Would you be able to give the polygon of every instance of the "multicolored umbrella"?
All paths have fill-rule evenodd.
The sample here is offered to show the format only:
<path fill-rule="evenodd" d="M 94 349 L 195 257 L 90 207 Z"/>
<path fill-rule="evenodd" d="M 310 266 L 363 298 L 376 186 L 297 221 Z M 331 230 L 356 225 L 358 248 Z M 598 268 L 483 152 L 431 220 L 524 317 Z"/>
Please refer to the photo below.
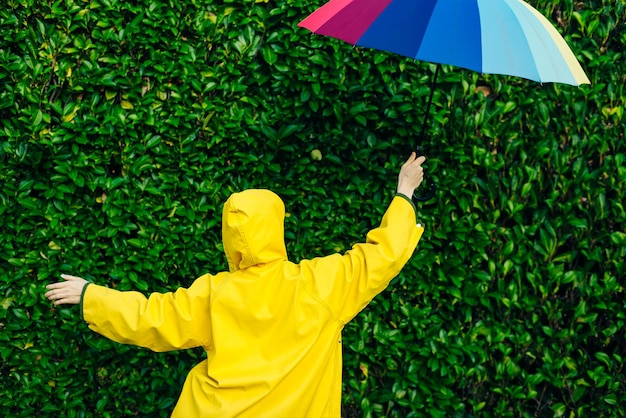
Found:
<path fill-rule="evenodd" d="M 316 34 L 333 37 L 354 45 L 388 51 L 419 60 L 457 66 L 483 73 L 517 76 L 543 83 L 556 82 L 577 86 L 591 83 L 573 53 L 559 33 L 549 21 L 535 9 L 522 0 L 331 0 L 298 24 Z M 432 89 L 420 135 L 423 136 L 432 98 Z M 432 81 L 435 86 L 439 66 Z M 431 195 L 434 195 L 434 185 L 431 185 Z M 428 196 L 420 200 L 426 200 L 432 196 Z"/>
<path fill-rule="evenodd" d="M 313 13 L 298 25 L 315 33 L 340 39 L 354 45 L 388 51 L 416 59 L 436 63 L 453 65 L 483 73 L 517 76 L 543 83 L 556 82 L 577 85 L 591 83 L 563 38 L 549 21 L 535 9 L 522 0 L 332 0 Z"/>

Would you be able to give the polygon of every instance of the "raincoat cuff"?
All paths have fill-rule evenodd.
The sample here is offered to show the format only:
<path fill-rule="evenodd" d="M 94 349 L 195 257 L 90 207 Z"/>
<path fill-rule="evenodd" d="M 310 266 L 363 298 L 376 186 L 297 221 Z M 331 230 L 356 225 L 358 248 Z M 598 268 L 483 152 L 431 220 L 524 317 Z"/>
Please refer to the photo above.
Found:
<path fill-rule="evenodd" d="M 81 293 L 80 300 L 80 312 L 81 320 L 85 321 L 84 316 L 83 304 L 84 298 L 85 293 L 88 286 L 88 285 L 92 283 L 87 282 L 84 286 Z"/>
<path fill-rule="evenodd" d="M 417 209 L 412 199 L 404 194 L 400 193 L 396 193 L 395 195 L 404 199 L 410 203 L 414 211 L 416 219 L 417 219 L 418 216 Z"/>

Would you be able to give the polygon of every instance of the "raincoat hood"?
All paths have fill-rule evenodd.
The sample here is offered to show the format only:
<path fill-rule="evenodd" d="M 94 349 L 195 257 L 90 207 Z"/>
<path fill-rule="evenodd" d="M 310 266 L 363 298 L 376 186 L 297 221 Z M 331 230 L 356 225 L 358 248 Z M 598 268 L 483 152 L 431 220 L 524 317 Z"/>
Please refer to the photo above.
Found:
<path fill-rule="evenodd" d="M 287 260 L 287 254 L 284 239 L 284 226 L 285 208 L 281 198 L 269 190 L 251 189 L 232 194 L 225 203 L 222 216 L 222 238 L 230 272 L 280 260 Z"/>

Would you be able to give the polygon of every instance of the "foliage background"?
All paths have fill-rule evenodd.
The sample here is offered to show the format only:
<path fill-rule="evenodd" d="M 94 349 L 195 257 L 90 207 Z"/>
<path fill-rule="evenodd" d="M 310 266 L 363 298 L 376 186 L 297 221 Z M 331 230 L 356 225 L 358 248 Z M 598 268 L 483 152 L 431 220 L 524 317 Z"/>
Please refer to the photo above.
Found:
<path fill-rule="evenodd" d="M 86 330 L 75 307 L 53 309 L 43 296 L 45 286 L 66 272 L 121 289 L 161 291 L 189 285 L 195 277 L 227 268 L 220 242 L 220 206 L 231 192 L 249 187 L 272 188 L 284 198 L 289 214 L 285 224 L 292 261 L 347 249 L 377 223 L 392 195 L 398 168 L 416 142 L 434 66 L 379 52 L 360 49 L 298 29 L 296 24 L 322 3 L 308 0 L 269 1 L 143 0 L 7 0 L 0 11 L 0 409 L 4 416 L 168 416 L 187 372 L 204 354 L 197 351 L 158 354 L 109 342 Z M 624 416 L 626 412 L 624 266 L 626 253 L 624 99 L 626 76 L 626 9 L 622 0 L 585 2 L 537 0 L 530 3 L 552 20 L 579 57 L 593 84 L 579 88 L 485 75 L 446 66 L 435 94 L 430 127 L 428 170 L 439 186 L 438 197 L 420 208 L 420 221 L 428 227 L 418 251 L 399 277 L 345 330 L 344 416 L 413 417 Z M 323 159 L 312 159 L 311 151 L 320 150 Z"/>

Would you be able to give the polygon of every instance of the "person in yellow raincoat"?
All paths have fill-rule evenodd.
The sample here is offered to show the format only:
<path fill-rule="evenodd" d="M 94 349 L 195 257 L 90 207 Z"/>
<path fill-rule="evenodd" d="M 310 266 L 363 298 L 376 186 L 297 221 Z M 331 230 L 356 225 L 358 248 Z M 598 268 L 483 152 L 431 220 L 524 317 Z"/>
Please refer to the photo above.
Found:
<path fill-rule="evenodd" d="M 399 171 L 397 192 L 378 226 L 367 234 L 366 243 L 355 244 L 348 252 L 293 263 L 288 260 L 284 239 L 284 204 L 278 196 L 269 190 L 248 190 L 230 195 L 223 208 L 221 232 L 230 272 L 206 274 L 196 279 L 190 287 L 164 294 L 154 293 L 147 298 L 139 292 L 116 290 L 90 283 L 79 277 L 62 274 L 64 281 L 48 285 L 46 297 L 56 304 L 80 304 L 82 317 L 91 329 L 116 342 L 141 346 L 158 352 L 198 347 L 206 349 L 207 358 L 193 368 L 187 377 L 172 416 L 182 418 L 205 417 L 297 418 L 306 417 L 339 417 L 341 412 L 342 330 L 400 271 L 412 255 L 424 230 L 416 218 L 416 209 L 410 197 L 423 180 L 423 159 L 412 154 Z"/>

